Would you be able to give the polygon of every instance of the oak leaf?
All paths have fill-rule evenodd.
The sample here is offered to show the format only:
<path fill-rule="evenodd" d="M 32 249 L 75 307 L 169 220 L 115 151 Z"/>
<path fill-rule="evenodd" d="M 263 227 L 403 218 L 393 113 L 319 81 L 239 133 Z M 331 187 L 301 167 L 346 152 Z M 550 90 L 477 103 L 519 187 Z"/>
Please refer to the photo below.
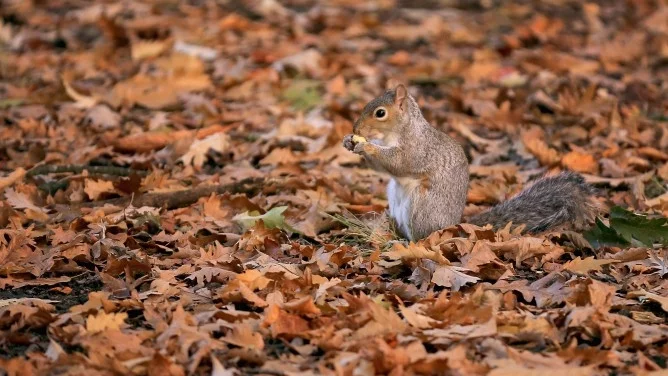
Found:
<path fill-rule="evenodd" d="M 397 260 L 408 261 L 422 259 L 429 259 L 443 265 L 449 265 L 450 263 L 440 251 L 435 251 L 428 249 L 422 245 L 410 242 L 407 247 L 400 243 L 394 243 L 390 251 L 383 253 L 383 256 L 392 260 Z"/>
<path fill-rule="evenodd" d="M 463 286 L 469 283 L 477 283 L 479 278 L 462 273 L 468 269 L 450 265 L 439 265 L 433 273 L 431 281 L 437 285 L 452 288 L 453 291 L 457 291 Z"/>
<path fill-rule="evenodd" d="M 192 143 L 188 151 L 178 159 L 188 166 L 192 166 L 199 170 L 206 161 L 208 152 L 212 151 L 220 153 L 227 151 L 230 146 L 229 136 L 223 132 L 219 132 L 208 136 L 201 140 L 197 140 Z"/>
<path fill-rule="evenodd" d="M 95 333 L 101 332 L 107 330 L 120 330 L 128 316 L 127 313 L 122 312 L 120 313 L 105 313 L 104 311 L 100 311 L 95 315 L 89 315 L 86 321 L 86 329 L 88 332 Z"/>
<path fill-rule="evenodd" d="M 99 199 L 102 194 L 115 192 L 115 188 L 113 182 L 105 180 L 100 180 L 86 179 L 85 181 L 84 192 L 86 193 L 90 200 L 95 201 Z"/>

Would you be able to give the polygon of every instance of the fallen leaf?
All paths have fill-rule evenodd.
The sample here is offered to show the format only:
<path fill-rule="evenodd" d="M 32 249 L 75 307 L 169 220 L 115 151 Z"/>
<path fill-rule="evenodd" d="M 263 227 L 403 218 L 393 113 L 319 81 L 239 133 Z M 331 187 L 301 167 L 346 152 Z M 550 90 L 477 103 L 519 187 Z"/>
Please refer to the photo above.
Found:
<path fill-rule="evenodd" d="M 89 315 L 86 321 L 86 330 L 91 333 L 98 333 L 107 330 L 120 330 L 128 316 L 127 313 L 122 312 L 120 313 L 105 313 L 104 311 L 100 311 L 95 315 Z"/>
<path fill-rule="evenodd" d="M 599 169 L 598 162 L 592 155 L 575 151 L 572 151 L 562 157 L 561 162 L 564 167 L 569 169 L 573 171 L 593 174 L 597 174 Z"/>
<path fill-rule="evenodd" d="M 241 347 L 251 349 L 262 350 L 265 344 L 261 334 L 253 330 L 250 324 L 246 323 L 241 323 L 234 325 L 231 331 L 221 338 L 222 341 Z"/>
<path fill-rule="evenodd" d="M 595 259 L 593 256 L 582 259 L 579 256 L 565 264 L 563 268 L 577 274 L 585 275 L 592 271 L 601 271 L 602 266 L 607 265 L 613 263 L 619 262 L 618 260 L 610 259 Z"/>
<path fill-rule="evenodd" d="M 194 141 L 187 152 L 178 159 L 186 165 L 194 167 L 198 169 L 201 168 L 207 159 L 207 154 L 211 151 L 221 153 L 225 151 L 229 148 L 230 144 L 229 136 L 222 132 L 210 135 L 203 139 Z"/>
<path fill-rule="evenodd" d="M 441 265 L 437 267 L 432 276 L 432 282 L 438 285 L 450 288 L 454 291 L 460 290 L 460 288 L 469 283 L 478 283 L 479 278 L 461 272 L 467 269 L 450 265 Z"/>
<path fill-rule="evenodd" d="M 86 179 L 84 191 L 91 201 L 95 201 L 99 199 L 102 194 L 115 192 L 116 190 L 113 184 L 113 182 L 105 180 L 100 180 Z"/>

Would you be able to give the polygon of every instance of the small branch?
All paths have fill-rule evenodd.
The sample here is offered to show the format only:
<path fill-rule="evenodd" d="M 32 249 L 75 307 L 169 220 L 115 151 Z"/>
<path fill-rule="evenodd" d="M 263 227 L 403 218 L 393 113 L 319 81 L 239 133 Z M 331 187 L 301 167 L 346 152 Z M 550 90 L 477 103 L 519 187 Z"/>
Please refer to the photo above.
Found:
<path fill-rule="evenodd" d="M 214 193 L 218 194 L 229 193 L 245 193 L 251 196 L 257 194 L 266 183 L 266 179 L 262 178 L 248 178 L 235 183 L 224 185 L 209 185 L 197 187 L 192 189 L 163 193 L 149 193 L 133 197 L 123 197 L 106 200 L 82 203 L 76 206 L 83 207 L 96 207 L 105 205 L 124 206 L 131 204 L 136 207 L 148 206 L 151 207 L 164 207 L 168 209 L 173 209 L 188 206 L 198 201 L 201 197 L 205 197 Z"/>
<path fill-rule="evenodd" d="M 62 180 L 61 180 L 45 183 L 38 186 L 38 189 L 47 193 L 51 195 L 53 195 L 59 190 L 65 190 L 68 188 L 70 180 L 64 179 Z"/>
<path fill-rule="evenodd" d="M 144 176 L 148 174 L 148 171 L 142 170 L 137 170 L 125 167 L 111 166 L 98 166 L 76 165 L 40 165 L 28 171 L 26 175 L 29 177 L 54 173 L 73 173 L 78 174 L 84 171 L 95 174 L 100 174 L 120 176 L 128 176 L 134 174 Z"/>

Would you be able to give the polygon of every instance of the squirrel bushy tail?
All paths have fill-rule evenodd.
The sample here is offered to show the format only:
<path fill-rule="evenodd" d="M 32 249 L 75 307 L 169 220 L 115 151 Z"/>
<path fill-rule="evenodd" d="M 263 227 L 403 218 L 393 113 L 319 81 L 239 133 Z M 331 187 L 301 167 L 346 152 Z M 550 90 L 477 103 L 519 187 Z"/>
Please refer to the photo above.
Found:
<path fill-rule="evenodd" d="M 551 177 L 545 177 L 538 180 L 529 187 L 510 199 L 484 212 L 470 218 L 469 222 L 478 225 L 492 224 L 495 228 L 504 227 L 509 221 L 516 225 L 526 224 L 524 232 L 535 233 L 550 230 L 565 224 L 574 229 L 581 230 L 586 228 L 594 221 L 597 211 L 597 206 L 592 197 L 594 193 L 594 188 L 587 184 L 581 175 L 569 172 L 565 172 Z"/>

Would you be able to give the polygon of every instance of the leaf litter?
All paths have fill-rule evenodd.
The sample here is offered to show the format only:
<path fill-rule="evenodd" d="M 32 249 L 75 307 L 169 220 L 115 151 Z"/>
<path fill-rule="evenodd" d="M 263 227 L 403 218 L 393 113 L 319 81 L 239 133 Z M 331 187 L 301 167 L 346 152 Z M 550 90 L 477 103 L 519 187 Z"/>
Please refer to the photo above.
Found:
<path fill-rule="evenodd" d="M 668 244 L 668 87 L 668 8 L 659 1 L 597 2 L 381 1 L 371 6 L 345 1 L 253 1 L 192 3 L 157 0 L 108 4 L 78 0 L 52 3 L 5 1 L 0 9 L 0 117 L 0 335 L 0 372 L 7 374 L 239 375 L 244 374 L 290 375 L 445 374 L 488 375 L 579 374 L 658 375 L 665 371 L 668 354 Z M 373 171 L 340 144 L 366 102 L 397 82 L 406 83 L 418 99 L 428 121 L 461 142 L 471 162 L 471 182 L 465 218 L 516 193 L 538 175 L 564 169 L 579 172 L 595 187 L 602 213 L 593 229 L 583 234 L 563 230 L 525 237 L 509 226 L 495 231 L 463 223 L 411 244 L 397 237 L 385 213 L 387 176 Z"/>

